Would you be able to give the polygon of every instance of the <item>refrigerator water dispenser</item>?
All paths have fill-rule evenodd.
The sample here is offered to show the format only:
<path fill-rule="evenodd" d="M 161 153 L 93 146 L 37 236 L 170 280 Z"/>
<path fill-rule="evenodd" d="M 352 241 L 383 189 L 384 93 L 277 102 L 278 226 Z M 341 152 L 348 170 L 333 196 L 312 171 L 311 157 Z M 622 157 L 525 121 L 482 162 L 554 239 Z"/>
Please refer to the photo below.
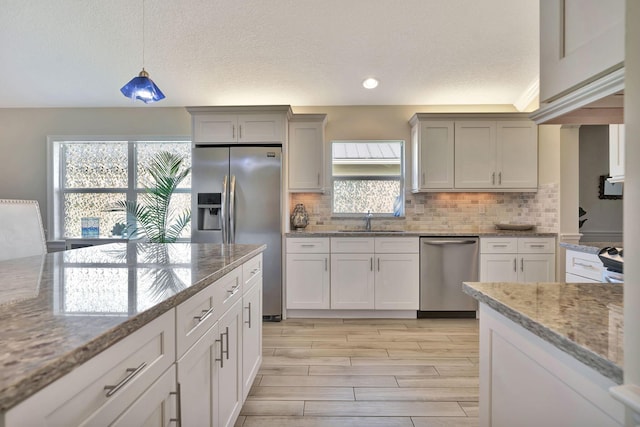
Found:
<path fill-rule="evenodd" d="M 198 201 L 198 230 L 221 230 L 221 193 L 197 193 Z"/>

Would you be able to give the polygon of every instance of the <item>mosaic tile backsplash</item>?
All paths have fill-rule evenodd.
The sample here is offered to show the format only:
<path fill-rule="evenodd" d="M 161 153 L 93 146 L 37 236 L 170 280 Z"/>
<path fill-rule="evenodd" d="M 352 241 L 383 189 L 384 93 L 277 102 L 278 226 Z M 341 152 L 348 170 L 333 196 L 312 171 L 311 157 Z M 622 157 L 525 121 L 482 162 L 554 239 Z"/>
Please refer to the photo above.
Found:
<path fill-rule="evenodd" d="M 535 224 L 537 232 L 557 233 L 559 229 L 559 187 L 557 183 L 540 185 L 538 193 L 422 193 L 406 195 L 405 218 L 373 218 L 373 229 L 402 229 L 408 231 L 442 231 L 453 230 L 457 232 L 491 230 L 495 229 L 495 223 L 520 223 Z M 294 206 L 298 203 L 303 203 L 309 215 L 309 224 L 306 231 L 330 231 L 338 229 L 363 227 L 364 221 L 360 218 L 331 217 L 331 193 L 322 194 L 310 193 L 292 193 L 290 206 Z"/>

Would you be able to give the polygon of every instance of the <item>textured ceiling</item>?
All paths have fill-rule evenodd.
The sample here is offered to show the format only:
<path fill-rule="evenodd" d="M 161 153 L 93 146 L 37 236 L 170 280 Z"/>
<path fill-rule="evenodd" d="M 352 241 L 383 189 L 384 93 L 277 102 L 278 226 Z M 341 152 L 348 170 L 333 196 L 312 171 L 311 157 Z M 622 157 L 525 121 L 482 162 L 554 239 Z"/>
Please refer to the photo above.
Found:
<path fill-rule="evenodd" d="M 516 104 L 537 87 L 539 53 L 538 40 L 538 0 L 145 0 L 145 68 L 167 97 L 156 106 L 271 104 L 310 105 L 383 105 Z M 142 0 L 0 0 L 0 107 L 131 107 L 132 102 L 120 94 L 119 89 L 142 68 Z M 361 88 L 363 78 L 375 75 L 381 83 L 374 91 Z"/>

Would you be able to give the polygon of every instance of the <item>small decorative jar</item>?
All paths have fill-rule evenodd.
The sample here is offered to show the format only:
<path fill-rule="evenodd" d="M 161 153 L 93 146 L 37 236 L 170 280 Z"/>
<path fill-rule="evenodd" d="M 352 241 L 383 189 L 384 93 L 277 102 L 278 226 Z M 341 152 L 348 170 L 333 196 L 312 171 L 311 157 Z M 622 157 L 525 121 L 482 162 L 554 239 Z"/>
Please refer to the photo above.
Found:
<path fill-rule="evenodd" d="M 303 204 L 296 204 L 296 205 L 290 218 L 292 228 L 297 230 L 301 230 L 305 228 L 308 224 L 309 220 L 308 219 L 308 215 L 305 209 Z"/>

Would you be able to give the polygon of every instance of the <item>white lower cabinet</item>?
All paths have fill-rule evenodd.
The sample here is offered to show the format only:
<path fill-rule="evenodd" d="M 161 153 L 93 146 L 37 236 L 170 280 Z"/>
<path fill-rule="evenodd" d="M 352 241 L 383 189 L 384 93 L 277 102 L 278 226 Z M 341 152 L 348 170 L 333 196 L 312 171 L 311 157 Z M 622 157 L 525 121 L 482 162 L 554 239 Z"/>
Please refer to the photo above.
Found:
<path fill-rule="evenodd" d="M 487 282 L 550 282 L 555 281 L 555 238 L 541 237 L 497 237 L 495 238 L 481 238 L 480 267 L 480 281 Z"/>
<path fill-rule="evenodd" d="M 334 237 L 321 239 L 307 238 L 287 238 L 287 250 L 286 265 L 287 309 L 370 310 L 417 310 L 419 302 L 419 243 L 417 237 Z"/>
<path fill-rule="evenodd" d="M 0 427 L 24 426 L 61 427 L 80 425 L 87 426 L 160 426 L 178 425 L 187 426 L 233 427 L 245 398 L 262 361 L 262 256 L 258 255 L 219 279 L 208 287 L 152 321 L 0 416 Z"/>

